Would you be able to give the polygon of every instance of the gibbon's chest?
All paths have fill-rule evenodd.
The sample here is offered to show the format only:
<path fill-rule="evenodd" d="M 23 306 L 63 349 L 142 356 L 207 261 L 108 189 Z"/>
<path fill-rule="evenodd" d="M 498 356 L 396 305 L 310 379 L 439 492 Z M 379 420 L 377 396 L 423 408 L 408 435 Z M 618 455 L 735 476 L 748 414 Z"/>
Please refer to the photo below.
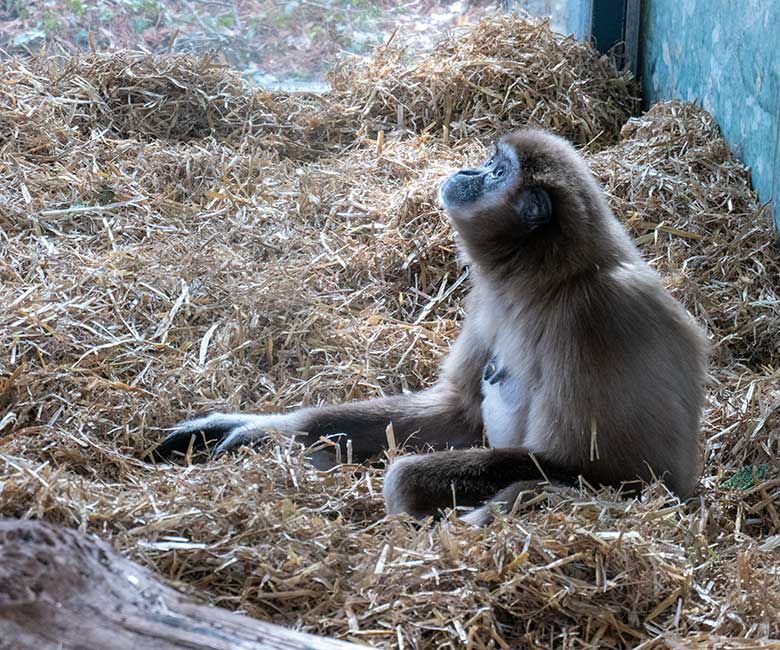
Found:
<path fill-rule="evenodd" d="M 493 448 L 504 448 L 522 446 L 528 410 L 528 396 L 522 380 L 516 376 L 510 375 L 498 356 L 492 355 L 484 366 L 481 383 L 482 399 L 481 410 L 489 445 Z"/>

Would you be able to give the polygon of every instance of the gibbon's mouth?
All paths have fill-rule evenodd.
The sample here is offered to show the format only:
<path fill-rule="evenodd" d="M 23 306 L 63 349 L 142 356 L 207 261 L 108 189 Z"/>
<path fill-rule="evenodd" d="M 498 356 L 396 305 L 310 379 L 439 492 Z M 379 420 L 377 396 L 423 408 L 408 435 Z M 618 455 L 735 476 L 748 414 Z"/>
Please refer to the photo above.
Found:
<path fill-rule="evenodd" d="M 439 206 L 449 211 L 475 204 L 482 196 L 482 189 L 485 176 L 477 170 L 458 170 L 447 177 L 440 183 L 438 193 Z"/>
<path fill-rule="evenodd" d="M 490 208 L 500 197 L 493 194 L 483 192 L 484 174 L 474 174 L 470 176 L 466 175 L 464 184 L 464 172 L 480 170 L 460 170 L 451 174 L 440 183 L 437 196 L 439 207 L 445 210 L 450 217 L 459 220 L 467 219 L 478 214 L 481 210 Z"/>
<path fill-rule="evenodd" d="M 516 154 L 510 147 L 499 141 L 490 158 L 478 167 L 464 168 L 453 172 L 440 184 L 438 194 L 439 204 L 453 216 L 457 213 L 462 218 L 468 215 L 462 214 L 498 204 L 516 181 L 519 171 L 519 162 Z"/>
<path fill-rule="evenodd" d="M 445 195 L 445 189 L 451 178 L 451 175 L 449 175 L 440 182 L 438 186 L 437 197 L 438 207 L 444 210 L 448 210 L 450 208 L 450 204 Z"/>

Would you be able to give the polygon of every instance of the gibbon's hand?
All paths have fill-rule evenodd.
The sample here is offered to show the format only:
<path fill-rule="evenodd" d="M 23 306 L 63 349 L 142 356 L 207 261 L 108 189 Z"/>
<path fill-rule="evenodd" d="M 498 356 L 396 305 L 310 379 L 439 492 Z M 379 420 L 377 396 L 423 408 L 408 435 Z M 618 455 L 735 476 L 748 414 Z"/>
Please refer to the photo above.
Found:
<path fill-rule="evenodd" d="M 156 460 L 167 460 L 174 452 L 186 453 L 192 440 L 192 450 L 201 451 L 215 445 L 213 454 L 215 458 L 244 445 L 254 444 L 266 438 L 270 431 L 280 430 L 286 432 L 279 415 L 257 415 L 232 413 L 212 413 L 212 414 L 184 421 L 176 425 L 159 446 L 151 452 Z"/>

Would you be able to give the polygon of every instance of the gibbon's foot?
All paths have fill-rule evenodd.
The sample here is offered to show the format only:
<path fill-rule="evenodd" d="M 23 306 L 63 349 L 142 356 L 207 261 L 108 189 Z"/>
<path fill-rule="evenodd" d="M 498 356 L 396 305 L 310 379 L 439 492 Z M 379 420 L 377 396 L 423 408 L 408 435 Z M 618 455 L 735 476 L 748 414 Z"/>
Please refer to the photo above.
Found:
<path fill-rule="evenodd" d="M 494 509 L 492 504 L 486 504 L 458 517 L 459 520 L 471 526 L 478 528 L 484 527 L 490 524 L 494 519 Z"/>
<path fill-rule="evenodd" d="M 265 439 L 270 431 L 288 432 L 288 427 L 284 426 L 284 416 L 272 415 L 258 415 L 230 413 L 212 413 L 212 414 L 184 421 L 176 425 L 172 431 L 151 453 L 155 460 L 167 460 L 175 453 L 186 453 L 192 441 L 192 448 L 196 451 L 206 450 L 214 445 L 213 457 L 218 457 L 241 446 L 255 444 Z"/>

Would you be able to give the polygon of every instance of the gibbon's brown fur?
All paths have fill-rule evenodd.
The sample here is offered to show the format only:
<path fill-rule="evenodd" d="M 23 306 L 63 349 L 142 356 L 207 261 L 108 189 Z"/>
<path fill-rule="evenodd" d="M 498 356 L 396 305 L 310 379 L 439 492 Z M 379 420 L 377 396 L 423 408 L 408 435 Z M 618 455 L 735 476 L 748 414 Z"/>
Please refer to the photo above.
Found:
<path fill-rule="evenodd" d="M 312 445 L 321 437 L 339 433 L 340 444 L 351 439 L 354 460 L 363 461 L 380 454 L 386 444 L 386 428 L 391 422 L 397 439 L 414 448 L 432 448 L 435 453 L 401 456 L 389 466 L 383 491 L 388 513 L 406 512 L 420 518 L 452 504 L 474 506 L 492 500 L 511 506 L 518 494 L 544 480 L 574 485 L 580 475 L 594 487 L 662 478 L 671 490 L 684 499 L 692 493 L 700 472 L 698 436 L 709 344 L 682 306 L 665 290 L 658 275 L 644 263 L 630 238 L 608 207 L 602 191 L 584 161 L 567 141 L 541 130 L 527 129 L 507 135 L 497 143 L 494 156 L 478 168 L 456 171 L 440 187 L 440 199 L 454 225 L 471 268 L 473 288 L 466 300 L 466 320 L 433 388 L 416 393 L 270 415 L 214 414 L 180 424 L 154 452 L 161 459 L 194 443 L 197 449 L 215 442 L 217 454 L 264 437 L 270 430 L 299 434 Z M 486 507 L 466 517 L 477 523 L 486 521 Z M 467 449 L 482 444 L 483 428 L 492 449 Z M 333 460 L 313 458 L 321 466 Z"/>

